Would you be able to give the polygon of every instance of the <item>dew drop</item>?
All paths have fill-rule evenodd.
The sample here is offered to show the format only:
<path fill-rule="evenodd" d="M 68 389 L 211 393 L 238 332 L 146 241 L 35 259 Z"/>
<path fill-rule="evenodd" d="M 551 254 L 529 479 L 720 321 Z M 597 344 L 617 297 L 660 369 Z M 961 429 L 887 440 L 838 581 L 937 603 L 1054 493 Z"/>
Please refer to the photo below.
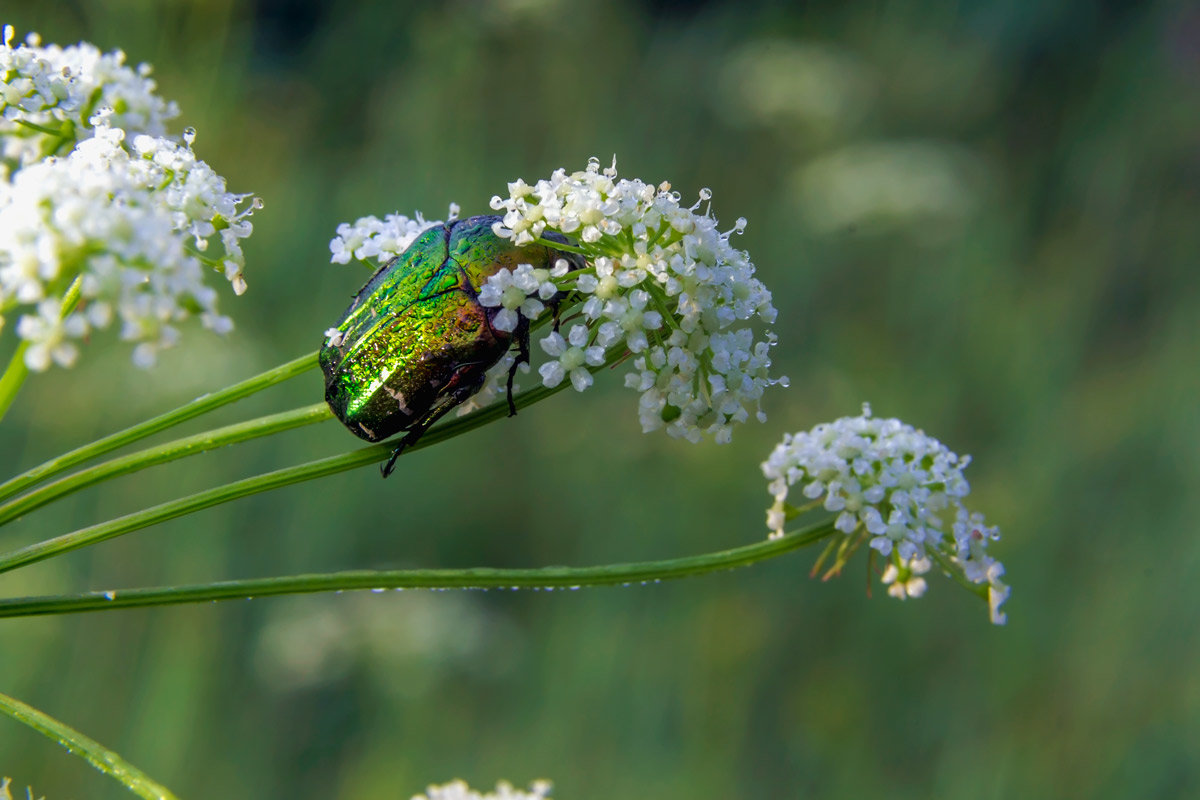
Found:
<path fill-rule="evenodd" d="M 116 596 L 116 592 L 111 590 L 104 592 L 104 597 L 110 601 L 115 600 Z"/>
<path fill-rule="evenodd" d="M 194 143 L 196 136 L 196 128 L 189 126 L 182 131 L 182 138 L 189 147 Z"/>

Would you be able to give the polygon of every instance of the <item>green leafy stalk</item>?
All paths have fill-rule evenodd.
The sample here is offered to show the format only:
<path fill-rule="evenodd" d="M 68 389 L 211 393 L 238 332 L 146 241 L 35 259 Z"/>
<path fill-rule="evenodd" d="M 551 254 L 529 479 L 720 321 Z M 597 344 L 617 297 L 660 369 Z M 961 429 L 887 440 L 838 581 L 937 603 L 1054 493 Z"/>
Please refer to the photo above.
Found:
<path fill-rule="evenodd" d="M 72 467 L 233 402 L 303 373 L 317 366 L 317 355 L 315 351 L 220 391 L 202 396 L 178 408 L 59 456 L 16 476 L 0 485 L 0 500 L 6 499 Z M 0 403 L 4 392 L 0 388 Z M 0 404 L 0 416 L 4 414 Z"/>
<path fill-rule="evenodd" d="M 148 800 L 177 800 L 175 795 L 117 754 L 97 742 L 59 721 L 32 707 L 0 692 L 0 712 L 26 725 L 61 745 L 73 754 L 81 757 L 97 769 L 113 778 L 137 795 Z"/>
<path fill-rule="evenodd" d="M 25 361 L 25 354 L 31 343 L 23 340 L 15 350 L 3 374 L 0 378 L 0 419 L 3 419 L 28 375 L 29 371 Z"/>
<path fill-rule="evenodd" d="M 81 594 L 0 599 L 0 618 L 207 602 L 278 595 L 353 590 L 408 589 L 459 589 L 566 588 L 643 583 L 677 579 L 748 566 L 805 547 L 837 533 L 831 520 L 778 537 L 735 548 L 695 556 L 643 562 L 586 567 L 550 567 L 527 569 L 423 569 L 380 571 L 364 570 L 227 581 L 194 585 L 102 591 Z"/>
<path fill-rule="evenodd" d="M 0 504 L 0 526 L 64 496 L 109 479 L 206 451 L 330 419 L 332 415 L 325 403 L 321 402 L 312 405 L 227 426 L 176 440 L 121 457 L 106 461 L 48 484 L 6 503 Z"/>
<path fill-rule="evenodd" d="M 390 456 L 396 444 L 387 442 L 236 481 L 34 544 L 0 555 L 0 573 L 109 539 L 130 532 L 243 497 L 334 474 L 381 461 Z M 508 415 L 507 401 L 501 401 L 489 407 L 436 427 L 404 452 L 410 452 L 430 446 L 462 434 Z M 514 397 L 516 407 L 523 408 L 557 393 L 571 384 L 565 382 L 552 389 L 540 386 Z"/>

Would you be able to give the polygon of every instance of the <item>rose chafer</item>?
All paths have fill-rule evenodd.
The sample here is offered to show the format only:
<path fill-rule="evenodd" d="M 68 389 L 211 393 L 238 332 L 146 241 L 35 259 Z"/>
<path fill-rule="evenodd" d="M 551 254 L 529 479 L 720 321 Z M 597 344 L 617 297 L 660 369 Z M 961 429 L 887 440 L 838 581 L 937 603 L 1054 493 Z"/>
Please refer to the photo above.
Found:
<path fill-rule="evenodd" d="M 401 432 L 406 432 L 381 471 L 386 478 L 403 449 L 414 444 L 433 423 L 481 389 L 489 369 L 500 361 L 515 341 L 520 351 L 508 374 L 509 415 L 516 413 L 512 397 L 512 378 L 519 364 L 529 360 L 529 321 L 522 316 L 512 333 L 497 329 L 492 322 L 500 309 L 481 306 L 478 293 L 489 277 L 504 269 L 514 270 L 521 263 L 550 269 L 558 259 L 566 259 L 573 269 L 582 266 L 577 257 L 537 244 L 518 247 L 494 234 L 491 227 L 502 218 L 495 216 L 480 216 L 448 222 L 425 231 L 402 254 L 379 269 L 354 298 L 348 309 L 328 333 L 318 356 L 325 378 L 325 398 L 336 417 L 353 433 L 369 442 L 379 442 Z M 547 233 L 546 239 L 561 240 L 556 234 Z"/>

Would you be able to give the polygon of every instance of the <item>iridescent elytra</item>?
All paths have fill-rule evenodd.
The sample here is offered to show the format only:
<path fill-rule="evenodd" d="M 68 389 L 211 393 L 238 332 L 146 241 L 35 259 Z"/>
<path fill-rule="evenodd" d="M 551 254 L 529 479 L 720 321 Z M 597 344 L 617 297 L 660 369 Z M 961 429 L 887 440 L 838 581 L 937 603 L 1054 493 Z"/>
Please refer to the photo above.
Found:
<path fill-rule="evenodd" d="M 509 374 L 509 414 L 515 413 L 511 391 L 513 372 L 529 355 L 529 322 L 522 317 L 512 333 L 496 329 L 492 323 L 500 307 L 483 307 L 477 293 L 493 273 L 525 263 L 549 269 L 562 257 L 574 268 L 580 266 L 577 257 L 537 244 L 519 247 L 492 232 L 498 216 L 478 216 L 447 222 L 424 231 L 401 255 L 381 267 L 358 293 L 324 341 L 318 357 L 325 377 L 325 398 L 335 416 L 358 437 L 375 443 L 406 431 L 381 472 L 386 478 L 403 449 L 414 444 L 434 422 L 483 387 L 487 371 L 503 357 L 515 340 L 520 351 Z M 548 233 L 546 237 L 558 241 L 561 237 Z"/>

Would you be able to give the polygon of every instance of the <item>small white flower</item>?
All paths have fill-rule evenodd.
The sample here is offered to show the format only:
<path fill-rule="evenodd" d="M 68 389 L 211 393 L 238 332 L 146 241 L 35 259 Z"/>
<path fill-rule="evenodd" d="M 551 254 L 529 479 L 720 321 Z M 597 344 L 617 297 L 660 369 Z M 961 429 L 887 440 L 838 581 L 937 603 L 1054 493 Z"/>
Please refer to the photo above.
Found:
<path fill-rule="evenodd" d="M 999 581 L 1004 569 L 987 551 L 987 544 L 1000 538 L 998 528 L 984 524 L 982 515 L 968 511 L 962 502 L 970 490 L 963 471 L 971 459 L 956 455 L 934 438 L 898 420 L 875 418 L 865 403 L 862 415 L 818 425 L 809 431 L 787 435 L 761 466 L 775 500 L 767 516 L 772 538 L 782 536 L 789 516 L 788 495 L 794 485 L 808 502 L 820 503 L 825 510 L 838 513 L 833 526 L 848 538 L 861 537 L 876 551 L 890 560 L 883 577 L 892 597 L 919 597 L 925 590 L 924 579 L 911 577 L 924 574 L 935 555 L 958 570 L 963 578 L 975 584 L 989 583 L 993 621 L 1002 625 L 1003 615 L 997 611 L 1008 595 L 1008 587 Z M 954 513 L 948 537 L 943 512 L 952 509 Z"/>
<path fill-rule="evenodd" d="M 515 330 L 522 316 L 530 320 L 535 320 L 541 315 L 545 308 L 544 304 L 535 297 L 529 296 L 538 292 L 539 282 L 534 269 L 528 264 L 520 264 L 516 270 L 502 269 L 490 276 L 479 292 L 478 298 L 481 305 L 485 307 L 501 307 L 492 320 L 493 327 L 500 331 L 511 332 Z"/>
<path fill-rule="evenodd" d="M 48 299 L 37 305 L 37 315 L 24 315 L 19 319 L 16 330 L 18 336 L 30 343 L 23 360 L 31 371 L 44 372 L 53 362 L 63 367 L 71 367 L 78 356 L 78 349 L 67 337 L 79 338 L 87 333 L 87 324 L 84 318 L 77 314 L 69 315 L 65 320 L 61 318 L 61 303 L 54 299 Z"/>
<path fill-rule="evenodd" d="M 539 371 L 546 387 L 553 388 L 569 377 L 576 391 L 584 391 L 592 385 L 593 377 L 587 366 L 602 366 L 605 362 L 605 349 L 597 346 L 589 346 L 589 333 L 586 325 L 576 324 L 571 327 L 567 339 L 557 332 L 553 332 L 538 342 L 543 350 L 554 359 L 543 364 Z"/>
<path fill-rule="evenodd" d="M 920 576 L 928 572 L 931 566 L 931 561 L 927 558 L 915 558 L 911 560 L 903 561 L 898 565 L 895 561 L 889 562 L 882 576 L 882 582 L 888 586 L 888 595 L 903 600 L 910 597 L 915 598 L 922 596 L 927 588 L 925 579 Z"/>

